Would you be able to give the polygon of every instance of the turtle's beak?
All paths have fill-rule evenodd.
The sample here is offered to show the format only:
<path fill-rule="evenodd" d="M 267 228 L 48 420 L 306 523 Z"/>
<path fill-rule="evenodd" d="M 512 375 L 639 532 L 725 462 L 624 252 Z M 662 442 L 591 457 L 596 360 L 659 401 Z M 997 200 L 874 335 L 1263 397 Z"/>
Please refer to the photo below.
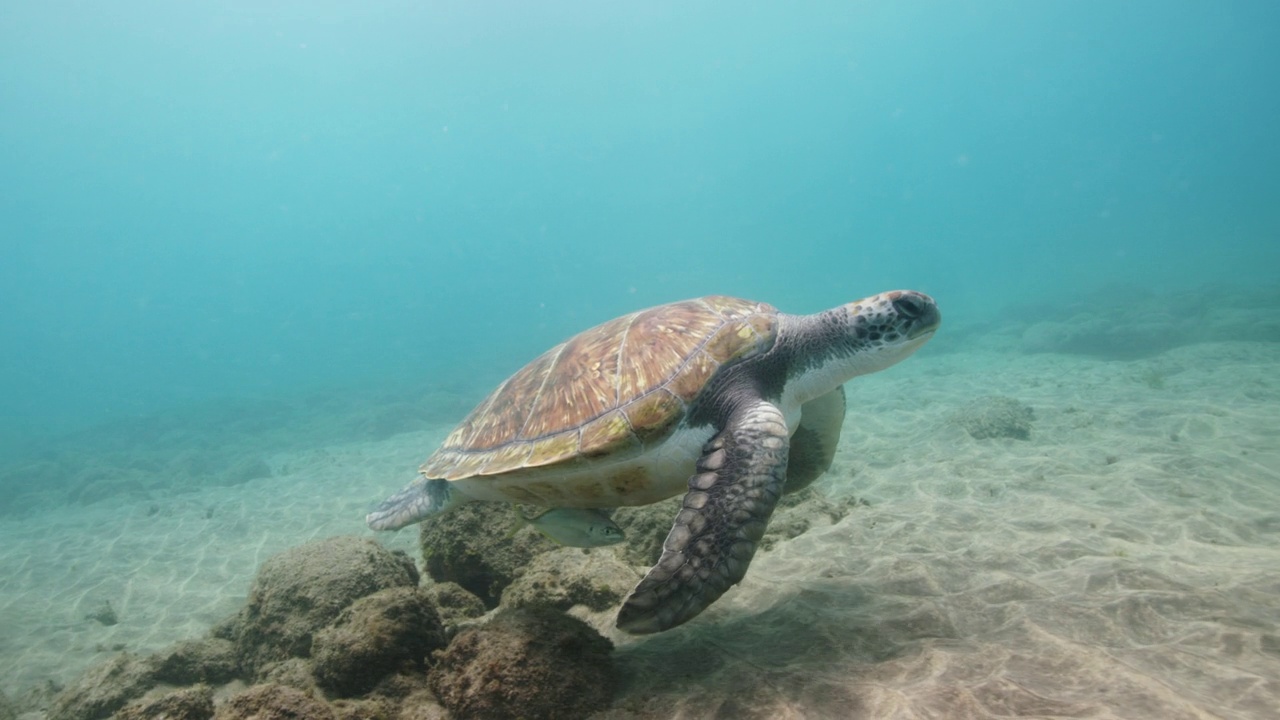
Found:
<path fill-rule="evenodd" d="M 932 335 L 937 330 L 940 325 L 940 314 L 935 313 L 935 318 L 931 324 L 913 326 L 907 333 L 908 339 L 914 340 L 915 339 Z"/>
<path fill-rule="evenodd" d="M 937 330 L 941 322 L 941 315 L 936 303 L 932 298 L 925 294 L 912 291 L 902 291 L 891 302 L 898 314 L 907 320 L 909 326 L 906 330 L 907 337 L 912 340 L 930 335 Z"/>

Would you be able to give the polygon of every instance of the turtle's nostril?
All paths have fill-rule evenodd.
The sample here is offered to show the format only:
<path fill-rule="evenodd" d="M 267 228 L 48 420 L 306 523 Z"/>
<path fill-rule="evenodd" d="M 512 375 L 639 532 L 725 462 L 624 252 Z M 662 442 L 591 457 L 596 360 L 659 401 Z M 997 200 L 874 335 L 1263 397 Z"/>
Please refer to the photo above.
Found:
<path fill-rule="evenodd" d="M 907 318 L 914 319 L 921 317 L 925 312 L 926 308 L 924 302 L 919 298 L 913 295 L 903 295 L 893 301 L 893 305 L 898 312 Z"/>

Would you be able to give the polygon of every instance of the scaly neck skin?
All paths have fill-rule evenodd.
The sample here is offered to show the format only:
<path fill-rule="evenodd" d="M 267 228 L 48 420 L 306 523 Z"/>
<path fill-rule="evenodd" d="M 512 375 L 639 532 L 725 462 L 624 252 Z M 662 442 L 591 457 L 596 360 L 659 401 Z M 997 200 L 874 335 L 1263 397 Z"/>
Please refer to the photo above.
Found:
<path fill-rule="evenodd" d="M 855 377 L 887 368 L 911 355 L 932 336 L 931 332 L 912 339 L 906 337 L 895 318 L 884 318 L 855 313 L 846 305 L 810 315 L 783 315 L 779 342 L 784 343 L 789 367 L 786 391 L 789 397 L 802 404 L 822 395 Z"/>

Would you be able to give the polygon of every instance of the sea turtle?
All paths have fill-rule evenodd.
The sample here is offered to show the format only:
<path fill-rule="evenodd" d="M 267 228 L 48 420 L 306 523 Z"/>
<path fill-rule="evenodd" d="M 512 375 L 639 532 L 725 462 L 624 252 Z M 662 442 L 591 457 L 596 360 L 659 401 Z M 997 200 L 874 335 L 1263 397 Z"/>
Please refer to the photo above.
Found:
<path fill-rule="evenodd" d="M 419 469 L 419 478 L 367 515 L 367 525 L 376 530 L 397 529 L 474 499 L 546 506 L 592 508 L 644 505 L 686 492 L 658 562 L 637 585 L 618 613 L 617 627 L 634 635 L 664 631 L 694 618 L 744 576 L 780 494 L 808 486 L 831 465 L 845 413 L 844 383 L 856 376 L 881 370 L 909 356 L 931 338 L 941 321 L 934 299 L 914 291 L 889 291 L 812 315 L 788 315 L 765 303 L 714 295 L 650 308 L 606 322 L 550 349 L 501 384 L 463 420 Z"/>

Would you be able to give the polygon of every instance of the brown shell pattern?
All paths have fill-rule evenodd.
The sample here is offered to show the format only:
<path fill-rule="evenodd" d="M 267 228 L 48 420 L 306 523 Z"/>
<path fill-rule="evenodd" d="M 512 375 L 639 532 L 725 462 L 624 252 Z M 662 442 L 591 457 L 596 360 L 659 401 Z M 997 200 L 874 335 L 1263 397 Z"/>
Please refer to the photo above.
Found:
<path fill-rule="evenodd" d="M 718 295 L 660 306 L 615 319 L 579 334 L 546 352 L 509 378 L 472 411 L 419 470 L 426 477 L 454 480 L 546 465 L 580 457 L 600 456 L 636 447 L 665 436 L 709 379 L 725 363 L 767 350 L 774 342 L 777 310 L 767 304 Z"/>

